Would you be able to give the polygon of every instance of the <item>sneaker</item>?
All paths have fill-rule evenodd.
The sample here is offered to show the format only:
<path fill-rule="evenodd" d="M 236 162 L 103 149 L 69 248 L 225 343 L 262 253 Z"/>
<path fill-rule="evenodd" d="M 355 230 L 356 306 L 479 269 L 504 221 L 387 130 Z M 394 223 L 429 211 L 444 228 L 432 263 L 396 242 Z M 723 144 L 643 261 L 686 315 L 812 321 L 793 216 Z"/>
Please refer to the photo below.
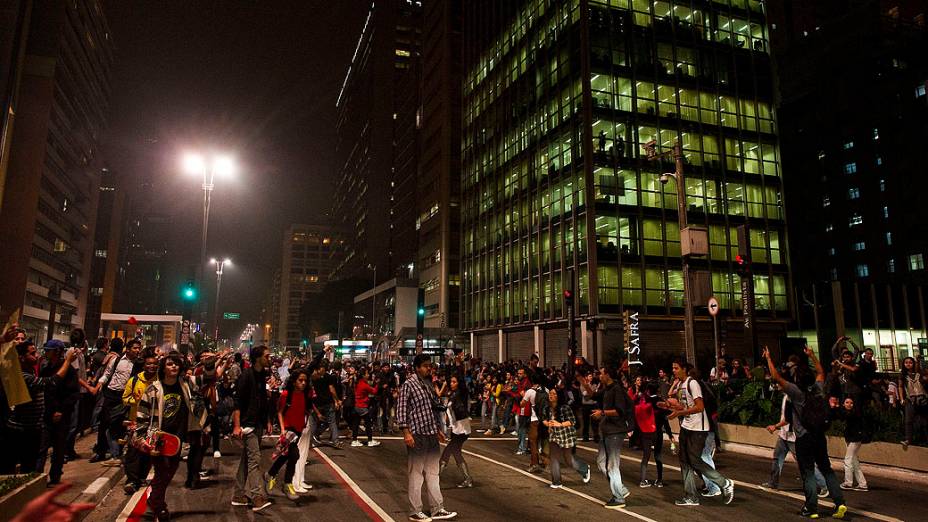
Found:
<path fill-rule="evenodd" d="M 270 492 L 275 488 L 277 479 L 271 476 L 267 473 L 264 473 L 264 479 L 266 486 L 267 491 Z M 256 504 L 257 506 L 257 501 Z"/>
<path fill-rule="evenodd" d="M 840 484 L 840 488 L 843 490 L 852 490 L 854 489 L 853 484 L 845 482 Z"/>
<path fill-rule="evenodd" d="M 526 455 L 527 452 L 519 450 L 518 449 L 515 453 L 515 455 L 519 456 Z"/>
<path fill-rule="evenodd" d="M 822 487 L 818 489 L 818 491 L 817 496 L 820 498 L 824 498 L 828 496 L 829 494 L 827 487 Z"/>
<path fill-rule="evenodd" d="M 548 486 L 552 489 L 558 489 L 562 488 L 562 484 L 558 483 L 552 483 Z"/>
<path fill-rule="evenodd" d="M 301 488 L 307 490 L 312 490 L 314 486 L 308 483 L 304 482 L 300 484 L 300 486 Z"/>
<path fill-rule="evenodd" d="M 420 511 L 409 515 L 408 519 L 411 521 L 426 522 L 431 522 L 432 518 Z"/>
<path fill-rule="evenodd" d="M 696 499 L 685 497 L 674 501 L 675 505 L 680 506 L 699 506 L 700 502 Z"/>
<path fill-rule="evenodd" d="M 124 485 L 123 489 L 126 495 L 131 495 L 135 493 L 138 489 L 138 487 L 134 484 L 130 482 L 128 482 Z"/>
<path fill-rule="evenodd" d="M 847 506 L 843 504 L 837 506 L 835 510 L 832 514 L 832 518 L 843 519 L 847 511 Z"/>
<path fill-rule="evenodd" d="M 268 507 L 273 503 L 266 497 L 262 495 L 255 495 L 252 510 L 254 512 L 259 512 Z"/>
<path fill-rule="evenodd" d="M 779 490 L 778 485 L 774 484 L 770 482 L 765 482 L 759 485 L 762 489 Z"/>
<path fill-rule="evenodd" d="M 293 500 L 298 500 L 299 496 L 297 492 L 292 484 L 286 484 L 284 487 L 284 491 L 288 499 Z"/>
<path fill-rule="evenodd" d="M 653 485 L 658 488 L 663 488 L 664 486 L 664 484 L 662 480 L 656 480 Z"/>
<path fill-rule="evenodd" d="M 604 507 L 608 509 L 620 509 L 625 507 L 625 501 L 614 497 L 609 499 L 610 500 L 605 503 Z"/>
<path fill-rule="evenodd" d="M 452 512 L 443 508 L 436 511 L 431 514 L 431 520 L 449 520 L 454 518 L 457 516 L 457 512 Z"/>
<path fill-rule="evenodd" d="M 631 494 L 631 491 L 627 489 L 623 496 L 623 499 L 627 499 Z"/>
<path fill-rule="evenodd" d="M 102 462 L 103 467 L 104 466 L 113 467 L 118 467 L 122 466 L 122 462 L 120 458 L 116 457 L 114 457 L 109 459 Z"/>
<path fill-rule="evenodd" d="M 734 497 L 734 482 L 729 479 L 723 487 L 724 503 L 729 505 L 733 501 Z"/>
<path fill-rule="evenodd" d="M 868 492 L 869 490 L 868 486 L 867 485 L 863 485 L 863 486 L 858 485 L 858 486 L 854 488 L 855 491 Z"/>
<path fill-rule="evenodd" d="M 543 470 L 544 469 L 537 465 L 532 465 L 526 470 L 530 473 L 539 473 L 543 471 Z"/>
<path fill-rule="evenodd" d="M 217 450 L 218 451 L 214 451 L 213 456 L 213 458 L 221 458 L 221 452 Z"/>
<path fill-rule="evenodd" d="M 907 451 L 909 444 L 910 446 L 910 441 L 906 440 L 905 440 L 901 442 L 901 446 L 902 445 L 904 451 Z"/>
<path fill-rule="evenodd" d="M 503 427 L 501 427 L 499 431 L 500 436 L 505 434 L 505 428 Z"/>
<path fill-rule="evenodd" d="M 357 440 L 355 440 L 351 442 L 351 447 L 363 447 L 364 445 L 363 443 Z"/>
<path fill-rule="evenodd" d="M 708 497 L 706 498 L 712 497 L 721 496 L 723 492 L 717 489 L 713 491 L 708 489 L 704 489 L 700 491 L 700 495 L 703 497 Z"/>
<path fill-rule="evenodd" d="M 582 477 L 583 484 L 584 483 L 588 483 L 591 479 L 591 468 L 588 467 L 585 474 Z"/>
<path fill-rule="evenodd" d="M 512 431 L 511 433 L 510 431 L 510 435 L 514 436 L 518 436 L 518 433 L 516 431 Z"/>
<path fill-rule="evenodd" d="M 461 488 L 468 488 L 473 487 L 473 481 L 472 477 L 467 476 L 462 482 L 458 483 L 456 487 Z"/>
<path fill-rule="evenodd" d="M 642 480 L 639 484 L 639 487 L 642 488 L 647 488 L 652 486 L 652 484 L 650 481 L 646 480 Z"/>
<path fill-rule="evenodd" d="M 372 440 L 367 443 L 368 448 L 369 447 L 377 447 L 381 445 L 381 442 L 376 440 Z"/>
<path fill-rule="evenodd" d="M 250 500 L 245 496 L 233 496 L 231 500 L 231 505 L 236 506 L 250 506 Z"/>
<path fill-rule="evenodd" d="M 810 510 L 804 506 L 799 513 L 800 516 L 813 519 L 817 519 L 820 517 L 819 516 L 818 512 Z"/>

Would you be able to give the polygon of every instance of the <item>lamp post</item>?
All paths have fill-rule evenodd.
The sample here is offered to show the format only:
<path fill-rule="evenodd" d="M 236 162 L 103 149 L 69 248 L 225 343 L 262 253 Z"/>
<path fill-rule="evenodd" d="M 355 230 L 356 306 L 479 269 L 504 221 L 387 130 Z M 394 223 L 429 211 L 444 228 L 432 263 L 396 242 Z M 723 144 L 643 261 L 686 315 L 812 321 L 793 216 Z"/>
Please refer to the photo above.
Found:
<path fill-rule="evenodd" d="M 195 153 L 187 153 L 183 159 L 183 168 L 189 174 L 202 175 L 202 188 L 204 192 L 201 246 L 200 256 L 197 271 L 197 283 L 202 289 L 203 277 L 203 267 L 206 262 L 206 254 L 209 212 L 211 200 L 211 193 L 214 187 L 215 175 L 232 175 L 235 170 L 234 160 L 228 156 L 214 156 L 207 160 L 203 155 Z M 205 307 L 200 307 L 201 320 L 206 312 Z"/>
<path fill-rule="evenodd" d="M 689 257 L 682 251 L 684 231 L 687 227 L 687 220 L 682 148 L 678 139 L 676 140 L 671 151 L 660 153 L 656 150 L 656 140 L 651 140 L 644 145 L 648 161 L 656 160 L 665 155 L 672 155 L 675 163 L 675 168 L 674 172 L 660 174 L 660 181 L 662 185 L 668 183 L 672 178 L 675 182 L 677 195 L 678 221 L 681 238 L 681 253 L 684 291 L 685 351 L 687 362 L 695 366 L 694 315 L 689 276 Z"/>
<path fill-rule="evenodd" d="M 372 264 L 368 264 L 367 268 L 373 271 L 372 290 L 372 297 L 371 295 L 372 303 L 371 326 L 371 340 L 375 339 L 375 324 L 376 302 L 376 293 L 377 279 L 376 277 L 377 269 L 376 265 Z"/>
<path fill-rule="evenodd" d="M 224 266 L 231 264 L 231 260 L 227 258 L 221 261 L 214 258 L 209 263 L 216 265 L 216 289 L 214 315 L 214 339 L 219 339 L 219 329 L 220 325 L 219 318 L 219 304 L 221 284 Z"/>

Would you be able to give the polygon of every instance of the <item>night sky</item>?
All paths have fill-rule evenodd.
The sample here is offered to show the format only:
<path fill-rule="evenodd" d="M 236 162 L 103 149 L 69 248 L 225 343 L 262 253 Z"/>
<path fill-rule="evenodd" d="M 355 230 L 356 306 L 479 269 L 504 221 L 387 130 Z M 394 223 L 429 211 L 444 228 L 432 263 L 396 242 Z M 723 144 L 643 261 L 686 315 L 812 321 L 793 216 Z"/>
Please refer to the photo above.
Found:
<path fill-rule="evenodd" d="M 186 150 L 231 152 L 238 159 L 239 171 L 235 179 L 218 179 L 213 194 L 209 227 L 208 256 L 230 257 L 235 264 L 223 274 L 222 310 L 241 312 L 243 320 L 257 320 L 274 271 L 280 264 L 282 233 L 290 223 L 323 220 L 338 169 L 334 151 L 335 102 L 370 2 L 354 0 L 322 1 L 235 0 L 219 1 L 173 0 L 110 0 L 106 10 L 116 46 L 109 127 L 102 151 L 109 166 L 132 185 L 151 184 L 133 203 L 142 209 L 171 214 L 175 222 L 167 273 L 168 295 L 173 298 L 183 281 L 193 271 L 199 254 L 202 207 L 201 180 L 183 173 L 179 161 Z M 211 275 L 203 291 L 212 299 L 214 282 Z"/>

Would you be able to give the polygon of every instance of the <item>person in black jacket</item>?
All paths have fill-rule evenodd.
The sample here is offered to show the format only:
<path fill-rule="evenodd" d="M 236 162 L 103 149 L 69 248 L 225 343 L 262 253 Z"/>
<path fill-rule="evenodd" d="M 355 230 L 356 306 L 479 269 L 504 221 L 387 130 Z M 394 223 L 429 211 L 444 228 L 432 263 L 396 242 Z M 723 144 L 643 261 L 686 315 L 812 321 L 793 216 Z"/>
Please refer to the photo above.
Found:
<path fill-rule="evenodd" d="M 449 460 L 453 456 L 465 479 L 456 486 L 463 488 L 473 486 L 473 480 L 466 462 L 461 451 L 464 443 L 468 439 L 471 432 L 471 419 L 469 411 L 469 393 L 465 381 L 465 376 L 462 353 L 455 357 L 455 364 L 452 368 L 454 373 L 450 376 L 447 394 L 449 401 L 449 409 L 452 416 L 452 433 L 448 444 L 441 455 L 439 463 L 439 474 L 443 472 Z"/>
<path fill-rule="evenodd" d="M 835 399 L 830 401 L 836 418 L 845 420 L 845 440 L 847 444 L 846 454 L 844 460 L 845 478 L 840 488 L 846 490 L 868 491 L 868 485 L 861 468 L 858 456 L 862 444 L 870 442 L 871 436 L 869 430 L 865 424 L 861 410 L 850 397 L 846 397 L 840 407 Z M 855 478 L 857 484 L 855 488 Z"/>
<path fill-rule="evenodd" d="M 46 428 L 43 432 L 42 442 L 36 467 L 37 470 L 44 470 L 48 449 L 52 450 L 51 464 L 48 483 L 52 485 L 60 483 L 71 425 L 71 419 L 78 401 L 80 392 L 79 378 L 76 370 L 69 363 L 65 375 L 57 386 L 47 391 L 44 417 Z M 62 341 L 53 339 L 47 342 L 44 347 L 46 360 L 40 372 L 40 376 L 49 378 L 61 368 L 65 357 L 66 347 Z"/>
<path fill-rule="evenodd" d="M 260 442 L 268 421 L 268 395 L 266 385 L 270 363 L 269 350 L 267 346 L 262 345 L 252 348 L 250 355 L 251 368 L 242 371 L 237 383 L 237 397 L 232 417 L 233 425 L 233 437 L 242 441 L 243 449 L 231 502 L 233 506 L 252 506 L 252 511 L 260 511 L 271 504 L 265 493 L 262 482 Z"/>
<path fill-rule="evenodd" d="M 629 492 L 622 482 L 620 468 L 621 457 L 620 453 L 626 433 L 630 436 L 635 427 L 634 410 L 630 398 L 619 380 L 618 369 L 612 367 L 600 369 L 600 381 L 603 388 L 602 409 L 593 410 L 592 418 L 598 421 L 601 435 L 597 460 L 598 467 L 608 477 L 612 496 L 605 504 L 606 509 L 618 509 L 624 507 Z"/>

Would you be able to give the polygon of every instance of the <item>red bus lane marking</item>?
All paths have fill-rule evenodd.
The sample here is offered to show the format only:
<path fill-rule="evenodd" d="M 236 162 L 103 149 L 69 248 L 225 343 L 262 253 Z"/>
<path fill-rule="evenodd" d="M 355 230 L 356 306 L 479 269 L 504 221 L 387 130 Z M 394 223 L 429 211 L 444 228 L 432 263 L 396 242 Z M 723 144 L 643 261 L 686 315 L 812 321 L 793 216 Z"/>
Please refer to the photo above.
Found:
<path fill-rule="evenodd" d="M 394 522 L 396 521 L 377 504 L 339 467 L 325 454 L 317 448 L 313 448 L 325 463 L 329 469 L 349 492 L 353 500 L 368 516 L 372 520 L 376 522 Z"/>

